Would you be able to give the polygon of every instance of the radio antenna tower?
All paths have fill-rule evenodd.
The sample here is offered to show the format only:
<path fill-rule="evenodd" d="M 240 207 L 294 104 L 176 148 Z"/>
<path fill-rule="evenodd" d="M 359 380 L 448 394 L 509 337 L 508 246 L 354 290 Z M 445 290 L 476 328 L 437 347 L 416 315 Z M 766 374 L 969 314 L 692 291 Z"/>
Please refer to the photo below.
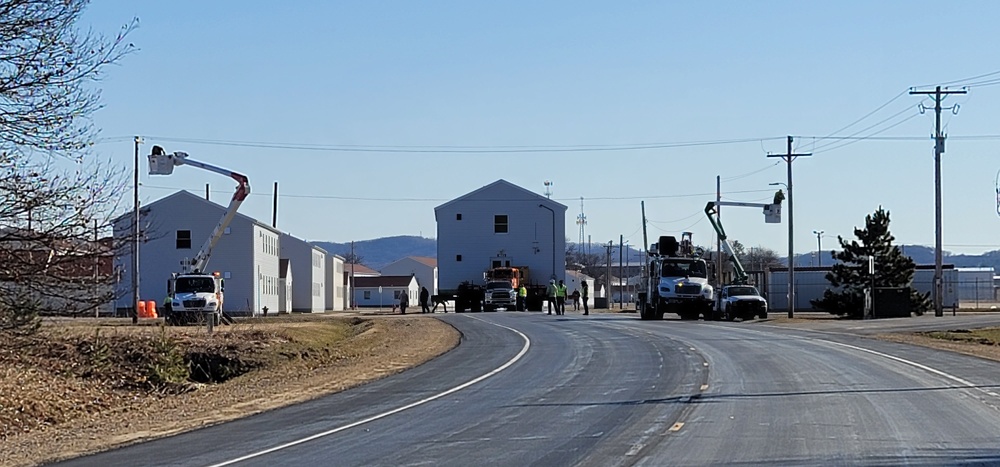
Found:
<path fill-rule="evenodd" d="M 580 197 L 581 203 L 580 202 L 581 209 L 580 213 L 577 217 L 577 221 L 576 222 L 579 226 L 579 239 L 578 246 L 582 252 L 582 247 L 584 242 L 585 236 L 585 227 L 587 223 L 586 215 L 584 213 L 584 198 Z"/>
<path fill-rule="evenodd" d="M 546 197 L 550 199 L 551 197 L 551 189 L 550 189 L 553 184 L 554 183 L 548 180 L 545 180 L 543 183 L 545 187 L 545 193 Z"/>

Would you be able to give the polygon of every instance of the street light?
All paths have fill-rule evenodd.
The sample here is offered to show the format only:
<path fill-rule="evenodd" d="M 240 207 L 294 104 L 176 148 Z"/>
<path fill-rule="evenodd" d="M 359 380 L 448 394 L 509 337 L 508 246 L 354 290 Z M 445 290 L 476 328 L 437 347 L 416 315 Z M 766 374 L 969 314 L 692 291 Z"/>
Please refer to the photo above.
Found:
<path fill-rule="evenodd" d="M 791 202 L 791 191 L 787 183 L 779 182 L 773 182 L 768 185 L 775 186 L 780 185 L 785 187 L 789 199 L 788 220 L 788 310 L 788 318 L 794 318 L 794 260 L 793 237 L 793 212 Z"/>
<path fill-rule="evenodd" d="M 817 263 L 818 267 L 822 267 L 821 261 L 822 251 L 821 242 L 821 238 L 824 233 L 824 230 L 813 230 L 812 233 L 816 235 L 817 239 Z"/>

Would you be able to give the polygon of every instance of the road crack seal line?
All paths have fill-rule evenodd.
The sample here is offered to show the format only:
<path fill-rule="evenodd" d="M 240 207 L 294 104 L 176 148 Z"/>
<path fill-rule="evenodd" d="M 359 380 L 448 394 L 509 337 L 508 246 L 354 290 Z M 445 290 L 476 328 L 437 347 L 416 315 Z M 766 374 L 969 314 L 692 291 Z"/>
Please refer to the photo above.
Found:
<path fill-rule="evenodd" d="M 447 390 L 395 409 L 379 414 L 345 425 L 300 439 L 286 443 L 226 461 L 210 465 L 207 467 L 221 467 L 230 465 L 282 450 L 353 428 L 396 414 L 441 398 L 467 388 L 485 380 L 505 370 L 520 360 L 528 351 L 531 345 L 530 339 L 523 333 L 513 328 L 463 314 L 469 319 L 473 319 L 511 331 L 519 335 L 525 341 L 522 349 L 513 357 L 502 365 L 483 375 Z"/>

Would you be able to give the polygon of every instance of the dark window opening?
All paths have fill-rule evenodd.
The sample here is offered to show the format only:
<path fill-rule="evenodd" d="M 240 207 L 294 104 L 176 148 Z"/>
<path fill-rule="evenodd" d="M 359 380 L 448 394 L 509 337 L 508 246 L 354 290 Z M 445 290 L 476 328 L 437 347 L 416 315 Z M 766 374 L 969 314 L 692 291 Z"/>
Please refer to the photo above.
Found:
<path fill-rule="evenodd" d="M 462 215 L 463 214 L 459 213 L 457 214 L 456 215 L 456 220 L 461 221 L 462 219 Z"/>
<path fill-rule="evenodd" d="M 492 268 L 497 268 L 501 267 L 501 261 L 497 260 L 493 260 L 495 261 L 492 261 Z"/>
<path fill-rule="evenodd" d="M 457 262 L 461 262 L 462 260 L 462 255 L 456 255 L 456 260 Z"/>
<path fill-rule="evenodd" d="M 495 233 L 508 233 L 508 215 L 495 215 L 494 229 Z"/>
<path fill-rule="evenodd" d="M 176 249 L 191 249 L 191 230 L 178 230 L 176 233 Z"/>

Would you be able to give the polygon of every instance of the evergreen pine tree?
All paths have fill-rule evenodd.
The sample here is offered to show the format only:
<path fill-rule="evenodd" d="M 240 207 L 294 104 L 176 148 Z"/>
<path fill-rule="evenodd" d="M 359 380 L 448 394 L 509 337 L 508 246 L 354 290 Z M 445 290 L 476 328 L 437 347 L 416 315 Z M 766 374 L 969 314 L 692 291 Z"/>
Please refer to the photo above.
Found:
<path fill-rule="evenodd" d="M 838 241 L 843 251 L 833 252 L 832 257 L 840 262 L 833 265 L 826 278 L 835 290 L 827 289 L 822 299 L 810 301 L 814 306 L 836 315 L 861 318 L 864 312 L 864 291 L 873 285 L 877 288 L 907 287 L 911 285 L 916 266 L 912 259 L 902 254 L 900 248 L 891 244 L 895 239 L 889 231 L 890 217 L 889 212 L 880 207 L 872 214 L 865 217 L 865 229 L 855 228 L 854 233 L 858 240 L 847 241 L 838 235 Z M 912 308 L 917 314 L 921 314 L 931 306 L 927 295 L 911 290 L 910 297 Z M 874 256 L 874 279 L 868 271 L 868 256 Z"/>

